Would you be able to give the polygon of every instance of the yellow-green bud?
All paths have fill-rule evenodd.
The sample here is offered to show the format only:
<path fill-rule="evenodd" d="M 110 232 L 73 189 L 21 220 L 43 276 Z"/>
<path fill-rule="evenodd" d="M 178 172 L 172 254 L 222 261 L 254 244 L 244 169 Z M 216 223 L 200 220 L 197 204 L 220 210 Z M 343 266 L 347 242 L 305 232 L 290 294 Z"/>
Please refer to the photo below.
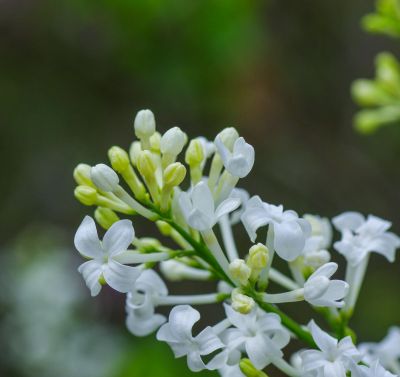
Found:
<path fill-rule="evenodd" d="M 106 230 L 110 228 L 113 224 L 119 220 L 119 218 L 117 214 L 112 210 L 108 208 L 103 207 L 99 207 L 94 211 L 94 216 L 97 222 Z"/>
<path fill-rule="evenodd" d="M 219 137 L 223 143 L 228 149 L 232 151 L 235 142 L 239 137 L 239 135 L 237 131 L 234 127 L 229 127 L 224 129 L 215 137 L 217 138 Z"/>
<path fill-rule="evenodd" d="M 392 54 L 388 53 L 380 53 L 376 59 L 376 66 L 377 70 L 376 72 L 377 78 L 380 82 L 384 84 L 385 87 L 391 91 L 398 91 L 400 84 L 400 66 L 397 60 Z"/>
<path fill-rule="evenodd" d="M 352 95 L 355 100 L 359 105 L 364 106 L 372 106 L 384 104 L 388 103 L 393 102 L 393 97 L 384 90 L 378 84 L 371 80 L 359 79 L 354 82 L 351 87 Z"/>
<path fill-rule="evenodd" d="M 242 285 L 246 285 L 247 284 L 251 274 L 251 268 L 245 264 L 247 263 L 242 259 L 236 259 L 231 262 L 229 266 L 229 270 L 233 279 L 237 281 Z"/>
<path fill-rule="evenodd" d="M 260 270 L 266 267 L 268 262 L 269 252 L 268 248 L 264 245 L 260 243 L 257 244 L 252 246 L 249 250 L 249 256 L 247 260 L 247 265 L 252 269 Z"/>
<path fill-rule="evenodd" d="M 82 185 L 75 187 L 74 193 L 75 197 L 83 204 L 89 206 L 93 205 L 97 203 L 98 194 L 96 190 L 93 187 Z"/>
<path fill-rule="evenodd" d="M 90 177 L 90 174 L 91 166 L 86 164 L 81 163 L 76 166 L 73 172 L 73 176 L 77 184 L 80 185 L 93 186 L 93 183 Z"/>
<path fill-rule="evenodd" d="M 161 234 L 165 236 L 170 236 L 173 229 L 168 223 L 164 221 L 158 220 L 157 222 L 156 220 L 156 225 L 158 228 Z"/>
<path fill-rule="evenodd" d="M 95 186 L 101 190 L 107 192 L 112 192 L 118 187 L 119 183 L 119 178 L 115 171 L 107 165 L 103 164 L 98 164 L 91 168 L 91 178 Z"/>
<path fill-rule="evenodd" d="M 155 179 L 155 173 L 157 169 L 157 164 L 155 158 L 151 152 L 147 150 L 146 150 L 139 152 L 139 157 L 137 163 L 137 167 L 141 175 L 145 177 L 154 177 Z"/>
<path fill-rule="evenodd" d="M 196 139 L 192 139 L 194 140 L 191 140 L 185 154 L 185 162 L 190 166 L 197 166 L 201 164 L 204 158 L 204 152 L 203 147 L 200 140 Z"/>
<path fill-rule="evenodd" d="M 164 185 L 168 187 L 174 187 L 180 185 L 184 179 L 186 174 L 186 170 L 185 166 L 178 162 L 177 162 L 170 165 L 165 169 L 164 174 Z"/>
<path fill-rule="evenodd" d="M 232 300 L 232 308 L 236 311 L 242 314 L 247 314 L 254 308 L 255 304 L 255 303 L 254 299 L 246 295 L 242 294 L 240 290 L 236 288 L 232 292 L 231 298 Z"/>
<path fill-rule="evenodd" d="M 246 377 L 268 377 L 268 375 L 261 371 L 255 368 L 255 366 L 251 363 L 252 362 L 248 359 L 245 358 L 240 361 L 239 365 L 242 372 Z"/>
<path fill-rule="evenodd" d="M 125 171 L 129 166 L 130 165 L 128 153 L 124 150 L 118 146 L 114 146 L 109 149 L 108 154 L 108 155 L 112 168 L 119 173 L 121 173 Z"/>
<path fill-rule="evenodd" d="M 155 132 L 150 138 L 150 147 L 153 152 L 159 153 L 160 151 L 160 147 L 161 135 L 159 132 Z"/>
<path fill-rule="evenodd" d="M 143 252 L 152 251 L 155 249 L 159 249 L 162 245 L 159 240 L 149 237 L 144 237 L 139 239 L 135 239 L 133 243 L 139 250 Z"/>
<path fill-rule="evenodd" d="M 134 167 L 135 165 L 136 167 L 139 156 L 139 155 L 142 150 L 141 145 L 139 141 L 136 141 L 132 143 L 130 147 L 129 152 L 130 159 Z"/>
<path fill-rule="evenodd" d="M 151 110 L 142 110 L 137 113 L 137 114 L 134 121 L 134 128 L 136 136 L 140 139 L 148 139 L 154 134 L 156 125 L 155 124 L 155 120 L 154 115 Z"/>

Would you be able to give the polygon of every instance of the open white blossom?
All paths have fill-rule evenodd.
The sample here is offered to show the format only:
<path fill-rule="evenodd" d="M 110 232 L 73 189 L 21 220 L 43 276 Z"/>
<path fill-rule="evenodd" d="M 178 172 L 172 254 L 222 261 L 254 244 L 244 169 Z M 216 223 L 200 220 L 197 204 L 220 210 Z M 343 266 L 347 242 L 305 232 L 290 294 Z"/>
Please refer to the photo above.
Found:
<path fill-rule="evenodd" d="M 162 280 L 154 270 L 145 270 L 136 281 L 133 287 L 127 296 L 126 305 L 126 310 L 127 314 L 126 323 L 129 330 L 136 336 L 145 336 L 150 334 L 159 328 L 166 320 L 165 316 L 160 314 L 155 314 L 155 307 L 160 296 L 167 296 L 168 292 L 167 288 Z"/>
<path fill-rule="evenodd" d="M 238 351 L 247 353 L 247 355 L 256 368 L 262 369 L 275 360 L 282 358 L 283 354 L 282 349 L 289 343 L 290 337 L 289 332 L 283 328 L 278 315 L 271 313 L 266 313 L 255 307 L 250 313 L 245 315 L 233 310 L 231 306 L 225 304 L 225 311 L 228 319 L 234 327 L 225 330 L 221 337 L 231 352 Z"/>
<path fill-rule="evenodd" d="M 360 263 L 369 253 L 374 252 L 378 253 L 386 257 L 389 262 L 395 261 L 395 251 L 400 245 L 400 239 L 396 234 L 387 231 L 391 227 L 391 223 L 373 215 L 369 215 L 367 219 L 359 213 L 355 212 L 346 212 L 332 219 L 334 225 L 342 234 L 342 240 L 334 243 L 335 249 L 345 256 L 349 263 L 354 266 Z"/>
<path fill-rule="evenodd" d="M 241 178 L 243 178 L 249 174 L 254 164 L 255 155 L 254 148 L 250 144 L 246 143 L 243 137 L 239 137 L 234 143 L 232 151 L 225 145 L 221 137 L 216 137 L 215 144 L 224 164 L 225 169 L 234 176 Z"/>
<path fill-rule="evenodd" d="M 363 360 L 370 364 L 377 358 L 383 366 L 388 369 L 392 370 L 396 373 L 400 373 L 400 327 L 391 327 L 388 332 L 386 336 L 381 342 L 377 343 L 371 343 L 371 342 L 359 344 L 358 348 L 363 355 Z"/>
<path fill-rule="evenodd" d="M 216 223 L 220 217 L 233 211 L 240 205 L 240 199 L 236 198 L 229 198 L 225 200 L 215 209 L 215 203 L 211 192 L 208 186 L 205 182 L 199 182 L 189 193 L 183 192 L 179 194 L 179 202 L 182 212 L 185 217 L 187 222 L 191 227 L 200 231 L 211 229 Z"/>
<path fill-rule="evenodd" d="M 83 276 L 92 296 L 96 296 L 100 292 L 101 288 L 100 279 L 104 278 L 108 285 L 117 291 L 125 293 L 130 290 L 142 271 L 141 266 L 137 267 L 127 266 L 118 262 L 115 258 L 126 251 L 133 240 L 135 235 L 131 220 L 121 220 L 114 223 L 104 236 L 102 241 L 99 240 L 94 220 L 90 217 L 86 216 L 76 232 L 74 241 L 76 249 L 85 257 L 91 259 L 80 266 L 78 270 Z"/>
<path fill-rule="evenodd" d="M 188 305 L 177 305 L 171 311 L 169 317 L 169 321 L 160 328 L 157 333 L 157 339 L 168 343 L 172 349 L 176 358 L 187 356 L 187 361 L 189 369 L 194 372 L 206 369 L 213 370 L 221 368 L 224 364 L 224 358 L 219 354 L 213 358 L 207 363 L 203 361 L 202 357 L 210 354 L 217 350 L 221 349 L 225 346 L 214 332 L 212 328 L 208 326 L 193 338 L 192 332 L 192 328 L 197 321 L 201 318 L 199 312 Z"/>
<path fill-rule="evenodd" d="M 349 336 L 344 338 L 339 341 L 328 334 L 318 327 L 312 319 L 309 325 L 313 339 L 320 350 L 305 350 L 300 353 L 302 369 L 305 375 L 312 377 L 346 377 L 346 373 L 349 369 L 350 360 L 358 363 L 361 359 L 361 355 L 353 344 L 351 339 Z"/>
<path fill-rule="evenodd" d="M 282 205 L 278 206 L 269 204 L 262 201 L 259 196 L 254 196 L 247 202 L 245 211 L 242 216 L 242 221 L 249 235 L 250 239 L 254 242 L 256 238 L 256 232 L 261 226 L 269 225 L 269 235 L 272 239 L 271 242 L 274 249 L 280 257 L 288 261 L 292 261 L 298 257 L 302 252 L 305 246 L 306 240 L 310 234 L 311 230 L 310 224 L 304 219 L 299 218 L 296 212 L 289 210 L 284 211 Z"/>
<path fill-rule="evenodd" d="M 333 306 L 338 307 L 343 307 L 344 303 L 342 300 L 346 295 L 348 291 L 349 285 L 345 282 L 341 280 L 330 280 L 330 278 L 337 270 L 339 266 L 335 263 L 331 262 L 322 266 L 313 273 L 308 279 L 304 285 L 304 296 L 306 301 L 315 306 L 324 306 L 329 307 Z"/>

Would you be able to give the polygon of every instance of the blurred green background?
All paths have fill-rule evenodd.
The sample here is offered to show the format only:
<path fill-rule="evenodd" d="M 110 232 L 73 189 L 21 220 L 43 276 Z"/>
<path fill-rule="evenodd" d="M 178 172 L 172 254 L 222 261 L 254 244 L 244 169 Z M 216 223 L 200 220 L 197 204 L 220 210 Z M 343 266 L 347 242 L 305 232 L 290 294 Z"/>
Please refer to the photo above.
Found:
<path fill-rule="evenodd" d="M 234 125 L 256 149 L 256 165 L 242 186 L 272 203 L 281 203 L 302 213 L 317 213 L 330 217 L 348 209 L 375 214 L 393 221 L 395 231 L 400 234 L 400 127 L 386 127 L 370 137 L 359 135 L 352 129 L 352 117 L 356 109 L 349 94 L 350 83 L 358 77 L 373 77 L 373 56 L 384 49 L 399 51 L 397 44 L 383 37 L 366 35 L 359 26 L 360 17 L 374 8 L 371 0 L 335 1 L 303 0 L 237 1 L 139 0 L 1 0 L 0 5 L 0 152 L 3 169 L 1 191 L 1 274 L 0 376 L 132 377 L 190 375 L 183 360 L 175 362 L 168 347 L 148 339 L 135 339 L 125 331 L 123 298 L 105 289 L 99 298 L 92 300 L 75 269 L 80 263 L 72 244 L 73 234 L 82 217 L 91 211 L 74 201 L 72 171 L 76 164 L 106 162 L 106 151 L 112 145 L 128 146 L 133 138 L 133 117 L 138 110 L 149 107 L 155 112 L 160 132 L 178 124 L 191 136 L 203 135 L 212 139 L 222 127 Z M 353 325 L 363 339 L 379 340 L 390 325 L 398 324 L 400 271 L 399 262 L 390 266 L 382 258 L 373 257 Z M 240 245 L 245 251 L 249 244 L 241 230 Z M 139 236 L 146 236 L 146 228 L 135 223 Z M 219 315 L 210 310 L 210 323 Z M 303 321 L 307 319 L 307 310 L 304 306 Z"/>

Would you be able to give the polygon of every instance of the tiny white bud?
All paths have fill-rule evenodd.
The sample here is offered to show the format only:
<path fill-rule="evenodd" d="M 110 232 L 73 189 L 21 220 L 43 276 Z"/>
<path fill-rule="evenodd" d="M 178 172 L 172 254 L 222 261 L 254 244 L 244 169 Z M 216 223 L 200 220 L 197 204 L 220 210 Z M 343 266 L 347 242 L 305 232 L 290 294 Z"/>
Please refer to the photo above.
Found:
<path fill-rule="evenodd" d="M 93 187 L 82 185 L 75 187 L 74 193 L 75 197 L 83 204 L 89 206 L 93 205 L 97 203 L 98 194 L 96 190 Z"/>
<path fill-rule="evenodd" d="M 310 251 L 304 254 L 304 263 L 307 267 L 308 266 L 315 268 L 318 268 L 323 265 L 327 263 L 331 260 L 331 256 L 329 252 L 326 250 L 317 250 L 313 251 Z"/>
<path fill-rule="evenodd" d="M 160 149 L 163 154 L 170 154 L 176 157 L 182 150 L 187 141 L 187 137 L 185 133 L 178 127 L 173 127 L 164 133 L 164 134 L 161 138 L 160 145 Z"/>
<path fill-rule="evenodd" d="M 80 185 L 93 186 L 93 183 L 90 177 L 90 173 L 91 167 L 92 166 L 85 164 L 82 163 L 77 165 L 73 172 L 73 176 L 77 184 Z"/>
<path fill-rule="evenodd" d="M 120 220 L 120 219 L 116 213 L 112 210 L 108 208 L 102 207 L 98 207 L 95 211 L 94 216 L 96 220 L 104 229 L 108 229 L 116 222 Z"/>
<path fill-rule="evenodd" d="M 192 139 L 194 140 L 191 140 L 185 154 L 185 162 L 190 166 L 199 166 L 202 162 L 204 158 L 204 150 L 201 141 L 197 139 Z"/>
<path fill-rule="evenodd" d="M 154 115 L 151 110 L 142 110 L 137 113 L 137 114 L 134 121 L 134 128 L 136 136 L 140 139 L 148 139 L 154 134 L 156 125 L 155 124 L 155 120 Z"/>
<path fill-rule="evenodd" d="M 255 304 L 255 303 L 254 299 L 241 293 L 239 289 L 234 289 L 231 296 L 232 300 L 232 308 L 236 311 L 242 314 L 247 314 L 254 308 Z"/>
<path fill-rule="evenodd" d="M 91 168 L 91 178 L 96 187 L 103 191 L 107 192 L 111 192 L 115 190 L 118 186 L 119 182 L 119 178 L 115 171 L 108 166 L 104 164 L 98 164 Z"/>
<path fill-rule="evenodd" d="M 172 187 L 181 185 L 180 184 L 184 179 L 186 174 L 186 170 L 185 166 L 178 162 L 177 162 L 170 165 L 165 169 L 164 174 L 164 185 L 168 187 Z"/>
<path fill-rule="evenodd" d="M 269 252 L 268 248 L 264 245 L 260 243 L 253 245 L 249 250 L 249 256 L 247 260 L 247 265 L 252 269 L 260 270 L 266 267 L 268 262 Z"/>
<path fill-rule="evenodd" d="M 229 266 L 229 270 L 231 274 L 233 279 L 237 281 L 242 285 L 246 285 L 247 284 L 251 274 L 251 268 L 245 264 L 247 263 L 242 259 L 236 259 L 231 262 Z"/>
<path fill-rule="evenodd" d="M 232 152 L 233 148 L 235 142 L 239 137 L 239 135 L 237 131 L 234 127 L 229 127 L 224 129 L 215 137 L 217 138 L 215 139 L 220 138 L 224 145 Z"/>
<path fill-rule="evenodd" d="M 109 149 L 108 154 L 111 165 L 114 170 L 120 173 L 124 172 L 128 167 L 130 165 L 128 153 L 124 150 L 118 146 L 114 146 Z"/>

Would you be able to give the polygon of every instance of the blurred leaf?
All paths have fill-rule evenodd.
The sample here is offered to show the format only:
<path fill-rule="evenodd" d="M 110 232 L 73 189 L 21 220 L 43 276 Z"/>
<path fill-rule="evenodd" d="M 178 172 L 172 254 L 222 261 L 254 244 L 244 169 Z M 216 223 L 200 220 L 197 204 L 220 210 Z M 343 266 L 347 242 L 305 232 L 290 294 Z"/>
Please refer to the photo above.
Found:
<path fill-rule="evenodd" d="M 376 13 L 369 14 L 365 16 L 362 20 L 362 25 L 368 32 L 380 34 L 385 34 L 392 37 L 396 37 L 400 38 L 400 0 L 378 0 L 376 4 Z"/>

